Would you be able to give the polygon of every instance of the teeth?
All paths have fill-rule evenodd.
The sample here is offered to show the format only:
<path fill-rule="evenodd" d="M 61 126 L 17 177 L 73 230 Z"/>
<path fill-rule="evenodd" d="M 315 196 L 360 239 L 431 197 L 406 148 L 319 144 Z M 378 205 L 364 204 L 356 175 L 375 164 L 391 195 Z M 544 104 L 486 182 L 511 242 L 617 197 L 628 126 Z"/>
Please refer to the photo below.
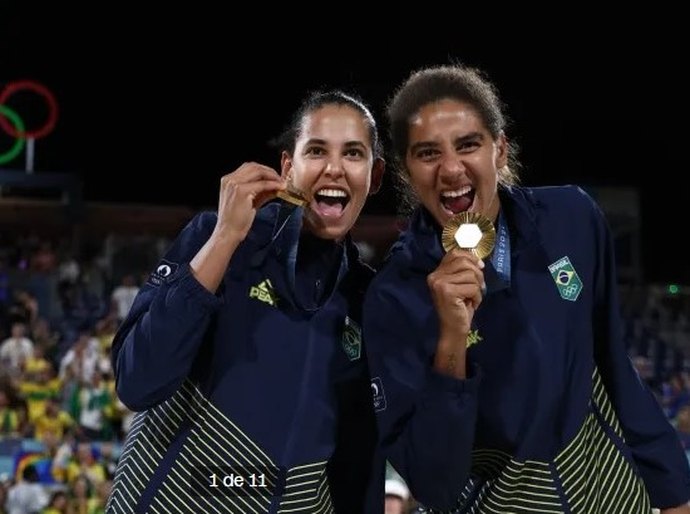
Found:
<path fill-rule="evenodd" d="M 316 194 L 322 196 L 338 198 L 343 198 L 347 197 L 347 195 L 344 191 L 337 189 L 322 189 L 316 192 Z"/>
<path fill-rule="evenodd" d="M 446 191 L 441 193 L 442 198 L 443 197 L 457 197 L 462 196 L 468 193 L 472 190 L 472 187 L 468 185 L 458 190 L 454 191 Z"/>

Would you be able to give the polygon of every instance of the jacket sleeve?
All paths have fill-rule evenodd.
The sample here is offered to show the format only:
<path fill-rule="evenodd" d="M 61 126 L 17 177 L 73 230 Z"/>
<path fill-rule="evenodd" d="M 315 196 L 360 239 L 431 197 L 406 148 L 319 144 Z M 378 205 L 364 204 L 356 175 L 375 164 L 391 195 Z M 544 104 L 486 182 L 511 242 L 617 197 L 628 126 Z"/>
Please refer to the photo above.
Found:
<path fill-rule="evenodd" d="M 145 410 L 169 398 L 180 386 L 189 373 L 213 314 L 222 302 L 220 298 L 206 290 L 193 276 L 189 267 L 189 262 L 208 239 L 215 224 L 215 214 L 203 213 L 194 218 L 179 235 L 147 282 L 140 290 L 127 317 L 118 329 L 113 342 L 111 353 L 118 397 L 132 411 Z"/>
<path fill-rule="evenodd" d="M 455 506 L 469 476 L 477 412 L 478 370 L 465 380 L 459 380 L 436 373 L 432 366 L 438 331 L 436 315 L 430 300 L 426 296 L 416 297 L 411 289 L 403 296 L 405 285 L 396 280 L 385 282 L 380 274 L 374 281 L 367 294 L 364 307 L 363 331 L 368 350 L 372 381 L 372 387 L 382 449 L 386 457 L 407 483 L 414 498 L 429 508 L 445 510 Z"/>
<path fill-rule="evenodd" d="M 622 336 L 619 300 L 617 294 L 617 279 L 612 238 L 607 223 L 599 208 L 595 206 L 593 224 L 597 234 L 597 268 L 595 272 L 595 283 L 593 313 L 594 319 L 595 358 L 607 390 L 619 419 L 625 440 L 632 452 L 635 463 L 648 491 L 653 506 L 659 508 L 676 507 L 690 500 L 690 472 L 687 459 L 674 429 L 667 419 L 655 397 L 637 374 L 627 354 Z"/>

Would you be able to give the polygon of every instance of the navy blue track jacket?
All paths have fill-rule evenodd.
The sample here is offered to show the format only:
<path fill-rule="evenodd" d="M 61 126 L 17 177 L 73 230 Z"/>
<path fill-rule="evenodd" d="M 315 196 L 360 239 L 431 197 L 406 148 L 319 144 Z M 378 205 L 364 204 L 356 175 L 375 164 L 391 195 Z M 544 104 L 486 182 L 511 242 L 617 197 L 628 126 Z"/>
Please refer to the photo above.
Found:
<path fill-rule="evenodd" d="M 137 413 L 124 446 L 107 511 L 114 513 L 323 513 L 381 512 L 383 505 L 383 461 L 375 461 L 376 427 L 368 370 L 361 337 L 360 316 L 363 293 L 374 272 L 360 261 L 355 245 L 348 239 L 336 265 L 337 278 L 331 295 L 327 291 L 322 302 L 297 296 L 295 265 L 303 211 L 277 201 L 260 209 L 249 234 L 234 254 L 219 291 L 212 295 L 192 276 L 188 263 L 212 234 L 216 221 L 216 213 L 201 213 L 187 225 L 141 291 L 113 343 L 112 355 L 119 398 Z"/>
<path fill-rule="evenodd" d="M 510 512 L 636 514 L 650 511 L 650 505 L 661 508 L 681 505 L 690 498 L 690 472 L 678 438 L 652 395 L 637 375 L 628 358 L 622 338 L 612 240 L 602 213 L 589 196 L 577 187 L 500 188 L 502 230 L 494 253 L 509 248 L 504 263 L 488 258 L 484 272 L 488 290 L 473 320 L 473 337 L 467 351 L 469 375 L 464 381 L 438 374 L 431 368 L 438 337 L 438 321 L 426 280 L 444 255 L 437 225 L 429 213 L 420 208 L 367 291 L 364 312 L 364 335 L 367 341 L 380 432 L 389 459 L 409 484 L 413 495 L 427 507 L 456 512 Z"/>

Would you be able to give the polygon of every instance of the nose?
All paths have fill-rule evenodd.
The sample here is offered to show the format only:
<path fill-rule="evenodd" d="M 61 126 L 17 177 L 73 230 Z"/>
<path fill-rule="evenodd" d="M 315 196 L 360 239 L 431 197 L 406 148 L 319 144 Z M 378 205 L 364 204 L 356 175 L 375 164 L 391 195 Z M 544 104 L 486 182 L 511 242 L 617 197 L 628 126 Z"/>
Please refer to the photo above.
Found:
<path fill-rule="evenodd" d="M 465 171 L 465 168 L 459 156 L 454 154 L 450 154 L 445 156 L 440 160 L 438 173 L 440 181 L 445 184 L 452 184 L 456 182 Z"/>
<path fill-rule="evenodd" d="M 332 178 L 341 178 L 344 174 L 344 170 L 341 159 L 337 155 L 328 159 L 324 172 L 325 175 Z"/>

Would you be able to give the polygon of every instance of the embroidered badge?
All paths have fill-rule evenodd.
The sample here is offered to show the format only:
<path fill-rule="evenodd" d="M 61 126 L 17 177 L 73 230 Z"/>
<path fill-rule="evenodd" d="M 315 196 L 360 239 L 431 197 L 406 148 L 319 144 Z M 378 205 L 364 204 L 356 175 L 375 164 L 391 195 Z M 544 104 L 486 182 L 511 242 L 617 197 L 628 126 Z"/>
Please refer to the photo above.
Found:
<path fill-rule="evenodd" d="M 386 409 L 386 400 L 382 382 L 379 377 L 375 377 L 371 379 L 371 386 L 373 398 L 373 404 L 376 411 L 382 411 Z"/>
<path fill-rule="evenodd" d="M 158 265 L 155 270 L 151 273 L 148 279 L 149 284 L 157 287 L 161 285 L 165 279 L 174 273 L 178 269 L 178 264 L 167 260 L 163 259 Z"/>
<path fill-rule="evenodd" d="M 249 294 L 249 298 L 255 298 L 262 302 L 275 307 L 278 302 L 278 298 L 269 279 L 265 279 L 257 285 L 250 288 Z"/>
<path fill-rule="evenodd" d="M 582 290 L 583 285 L 581 280 L 571 263 L 569 257 L 565 256 L 549 266 L 548 268 L 555 282 L 559 292 L 562 298 L 569 301 L 576 301 Z"/>
<path fill-rule="evenodd" d="M 483 339 L 479 334 L 478 329 L 473 329 L 475 330 L 470 330 L 470 331 L 467 337 L 466 346 L 468 348 L 475 344 L 476 344 L 483 340 Z"/>
<path fill-rule="evenodd" d="M 361 329 L 353 320 L 346 316 L 341 341 L 344 350 L 350 361 L 355 361 L 361 357 Z"/>

